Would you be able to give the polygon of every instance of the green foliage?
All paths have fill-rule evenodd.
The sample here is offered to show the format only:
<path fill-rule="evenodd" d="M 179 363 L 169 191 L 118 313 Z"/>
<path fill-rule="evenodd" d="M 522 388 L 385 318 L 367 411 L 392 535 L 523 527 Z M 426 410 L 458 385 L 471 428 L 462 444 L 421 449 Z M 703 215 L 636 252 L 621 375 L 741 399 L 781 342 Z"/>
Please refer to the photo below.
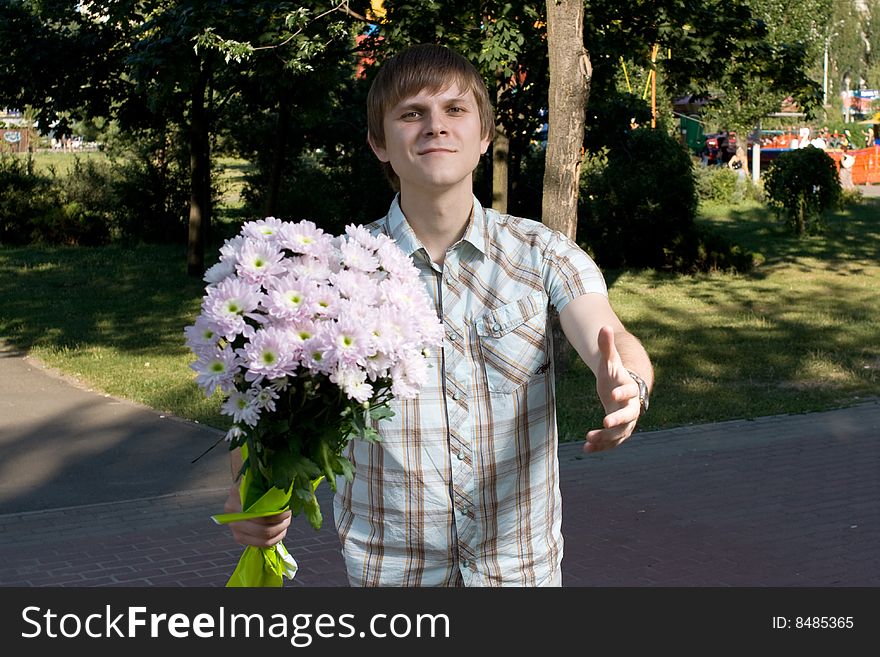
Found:
<path fill-rule="evenodd" d="M 768 204 L 776 211 L 777 217 L 785 216 L 788 223 L 798 235 L 821 228 L 821 212 L 837 205 L 841 196 L 841 188 L 838 171 L 832 158 L 823 151 L 812 146 L 783 153 L 774 160 L 764 176 L 764 189 Z"/>
<path fill-rule="evenodd" d="M 582 185 L 578 239 L 604 268 L 648 268 L 688 272 L 721 269 L 748 270 L 752 264 L 752 255 L 719 237 L 700 231 L 695 223 L 698 200 L 691 159 L 682 145 L 663 131 L 642 128 L 631 132 L 616 150 L 604 149 L 589 159 L 582 170 Z"/>
<path fill-rule="evenodd" d="M 358 177 L 352 176 L 352 167 L 357 165 L 348 158 L 335 157 L 319 152 L 303 152 L 286 166 L 281 182 L 279 196 L 274 214 L 287 220 L 296 221 L 306 219 L 314 222 L 328 232 L 340 233 L 348 223 L 368 223 L 385 214 L 393 197 L 393 193 L 371 153 L 365 148 L 357 153 L 363 164 L 375 166 L 363 168 Z M 247 177 L 243 193 L 247 214 L 254 217 L 263 215 L 267 185 L 266 171 L 258 170 Z"/>
<path fill-rule="evenodd" d="M 9 244 L 48 243 L 92 246 L 109 242 L 113 218 L 106 211 L 107 205 L 101 197 L 106 189 L 104 177 L 93 162 L 83 163 L 77 160 L 72 170 L 64 176 L 59 176 L 52 171 L 49 175 L 34 174 L 29 161 L 5 155 L 0 160 L 0 243 Z"/>
<path fill-rule="evenodd" d="M 30 228 L 34 220 L 48 212 L 57 204 L 58 199 L 51 186 L 51 180 L 48 176 L 35 175 L 32 170 L 32 163 L 9 155 L 1 155 L 0 160 L 0 244 L 25 244 L 30 242 Z"/>
<path fill-rule="evenodd" d="M 189 176 L 186 152 L 168 131 L 139 130 L 113 143 L 112 153 L 112 192 L 119 237 L 128 240 L 158 243 L 185 243 L 187 214 L 189 199 Z"/>
<path fill-rule="evenodd" d="M 75 157 L 69 170 L 59 172 L 52 166 L 43 174 L 33 172 L 28 160 L 11 156 L 0 157 L 0 243 L 9 244 L 43 243 L 94 246 L 116 240 L 184 243 L 187 200 L 186 175 L 179 163 L 162 160 L 163 151 L 153 143 L 131 138 L 124 147 L 117 144 L 112 147 L 113 159 L 93 158 L 85 160 Z"/>
<path fill-rule="evenodd" d="M 739 171 L 733 170 L 726 166 L 707 166 L 695 161 L 694 168 L 699 200 L 732 205 L 738 205 L 748 200 L 760 200 L 761 192 L 748 175 L 741 175 Z"/>
<path fill-rule="evenodd" d="M 707 166 L 699 164 L 694 166 L 696 175 L 697 191 L 700 199 L 721 203 L 733 204 L 737 189 L 737 173 L 725 166 Z"/>

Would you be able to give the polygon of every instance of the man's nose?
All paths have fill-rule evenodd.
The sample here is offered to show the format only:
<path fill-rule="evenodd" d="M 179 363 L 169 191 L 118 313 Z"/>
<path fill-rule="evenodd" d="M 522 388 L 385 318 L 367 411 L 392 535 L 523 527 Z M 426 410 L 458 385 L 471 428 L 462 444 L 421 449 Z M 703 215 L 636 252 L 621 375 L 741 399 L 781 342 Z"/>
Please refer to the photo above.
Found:
<path fill-rule="evenodd" d="M 426 114 L 426 119 L 425 134 L 427 135 L 434 136 L 446 133 L 445 116 L 444 112 L 437 110 L 439 111 L 431 111 Z"/>

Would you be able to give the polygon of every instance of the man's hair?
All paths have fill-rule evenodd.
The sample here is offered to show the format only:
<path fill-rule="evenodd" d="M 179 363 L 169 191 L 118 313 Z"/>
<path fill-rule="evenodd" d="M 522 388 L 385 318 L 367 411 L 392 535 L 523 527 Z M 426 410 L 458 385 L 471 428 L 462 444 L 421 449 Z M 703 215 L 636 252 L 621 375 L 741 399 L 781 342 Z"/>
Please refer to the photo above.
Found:
<path fill-rule="evenodd" d="M 490 139 L 494 132 L 494 115 L 486 86 L 480 74 L 468 60 L 446 47 L 432 44 L 421 44 L 404 49 L 382 65 L 370 88 L 367 99 L 368 134 L 371 142 L 380 147 L 385 147 L 384 118 L 385 112 L 405 98 L 423 92 L 438 93 L 455 84 L 462 92 L 473 91 L 481 123 L 483 137 Z M 382 165 L 395 191 L 399 191 L 399 179 L 388 162 Z"/>

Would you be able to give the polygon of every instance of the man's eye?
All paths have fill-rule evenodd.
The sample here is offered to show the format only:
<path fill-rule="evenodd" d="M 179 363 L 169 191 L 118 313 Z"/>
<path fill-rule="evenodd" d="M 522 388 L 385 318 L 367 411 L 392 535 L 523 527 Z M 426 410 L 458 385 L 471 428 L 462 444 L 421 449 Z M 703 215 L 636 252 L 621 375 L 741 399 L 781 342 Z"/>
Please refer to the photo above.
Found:
<path fill-rule="evenodd" d="M 410 120 L 418 118 L 420 116 L 418 112 L 414 111 L 410 111 L 403 114 L 401 117 L 404 120 Z"/>
<path fill-rule="evenodd" d="M 453 113 L 461 113 L 465 111 L 466 110 L 462 107 L 454 106 L 455 107 L 451 107 L 449 111 Z"/>

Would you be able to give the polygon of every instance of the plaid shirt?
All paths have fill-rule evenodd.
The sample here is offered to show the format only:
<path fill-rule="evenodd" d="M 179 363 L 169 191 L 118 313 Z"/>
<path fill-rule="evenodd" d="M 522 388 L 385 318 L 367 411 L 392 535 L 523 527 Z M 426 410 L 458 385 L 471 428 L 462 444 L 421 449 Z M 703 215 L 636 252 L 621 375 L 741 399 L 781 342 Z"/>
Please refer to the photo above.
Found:
<path fill-rule="evenodd" d="M 434 264 L 407 222 L 396 197 L 387 216 L 367 228 L 388 234 L 414 261 L 447 331 L 442 348 L 431 356 L 431 379 L 416 399 L 392 402 L 395 417 L 375 424 L 383 439 L 377 444 L 351 440 L 347 454 L 356 468 L 353 482 L 341 483 L 333 504 L 350 583 L 357 586 L 542 586 L 558 577 L 563 551 L 557 452 L 557 435 L 549 305 L 561 311 L 570 301 L 586 293 L 608 294 L 603 277 L 594 262 L 571 240 L 537 222 L 485 210 L 474 198 L 474 213 L 462 239 L 448 250 L 443 267 Z"/>

